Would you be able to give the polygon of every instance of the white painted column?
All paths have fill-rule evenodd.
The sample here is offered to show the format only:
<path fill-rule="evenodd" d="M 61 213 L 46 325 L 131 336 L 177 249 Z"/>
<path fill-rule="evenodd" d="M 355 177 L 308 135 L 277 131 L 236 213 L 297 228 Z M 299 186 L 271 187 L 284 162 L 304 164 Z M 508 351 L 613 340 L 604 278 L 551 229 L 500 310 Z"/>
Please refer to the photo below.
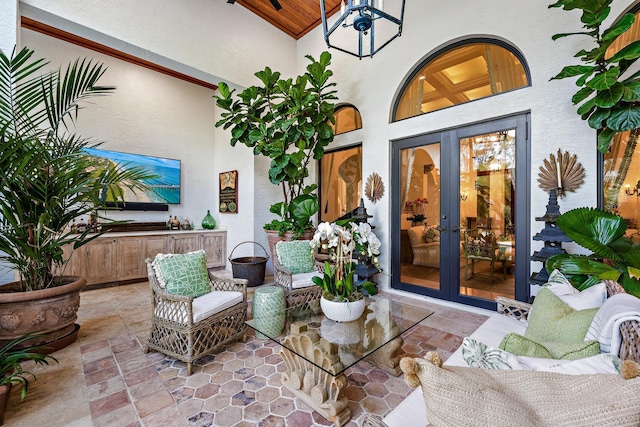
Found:
<path fill-rule="evenodd" d="M 0 3 L 0 49 L 8 56 L 10 56 L 19 39 L 19 21 L 20 17 L 18 12 L 19 8 L 19 0 L 2 0 Z"/>

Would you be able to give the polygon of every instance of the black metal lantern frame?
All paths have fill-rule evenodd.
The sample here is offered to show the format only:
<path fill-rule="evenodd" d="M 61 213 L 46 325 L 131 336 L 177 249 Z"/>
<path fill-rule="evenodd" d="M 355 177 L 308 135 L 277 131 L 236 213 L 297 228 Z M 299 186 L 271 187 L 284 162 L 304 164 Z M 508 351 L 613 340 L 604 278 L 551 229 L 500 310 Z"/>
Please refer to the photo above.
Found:
<path fill-rule="evenodd" d="M 357 57 L 361 59 L 364 57 L 372 57 L 383 48 L 396 38 L 401 36 L 405 4 L 405 0 L 402 0 L 400 17 L 397 18 L 388 14 L 382 10 L 383 0 L 341 0 L 340 15 L 334 24 L 329 29 L 327 22 L 326 0 L 320 0 L 321 14 L 324 36 L 327 46 Z M 348 28 L 351 27 L 358 32 L 358 49 L 356 53 L 331 43 L 330 38 L 338 28 Z M 385 41 L 376 43 L 375 28 L 376 21 L 381 19 L 388 20 L 398 27 L 397 32 Z"/>

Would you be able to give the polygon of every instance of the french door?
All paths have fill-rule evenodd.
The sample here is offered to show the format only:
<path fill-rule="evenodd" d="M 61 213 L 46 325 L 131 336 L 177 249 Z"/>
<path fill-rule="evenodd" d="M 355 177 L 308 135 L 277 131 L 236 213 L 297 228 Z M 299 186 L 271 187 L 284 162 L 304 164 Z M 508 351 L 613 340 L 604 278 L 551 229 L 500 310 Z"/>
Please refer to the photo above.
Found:
<path fill-rule="evenodd" d="M 504 296 L 521 300 L 528 300 L 529 250 L 529 162 L 528 113 L 516 116 L 403 139 L 392 142 L 392 267 L 392 288 L 403 290 L 494 310 L 496 296 Z"/>

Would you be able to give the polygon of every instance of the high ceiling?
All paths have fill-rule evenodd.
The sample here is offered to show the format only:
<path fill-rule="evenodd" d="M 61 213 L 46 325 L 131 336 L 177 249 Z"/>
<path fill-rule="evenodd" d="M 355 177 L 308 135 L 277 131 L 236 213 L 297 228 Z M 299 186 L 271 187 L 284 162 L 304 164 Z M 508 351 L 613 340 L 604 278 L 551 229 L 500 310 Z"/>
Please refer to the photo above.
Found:
<path fill-rule="evenodd" d="M 278 28 L 296 39 L 300 38 L 317 26 L 321 24 L 321 20 L 319 0 L 277 0 L 282 7 L 280 10 L 276 10 L 270 0 L 236 0 L 234 7 L 242 6 L 269 22 Z M 329 17 L 340 9 L 340 0 L 325 0 Z"/>

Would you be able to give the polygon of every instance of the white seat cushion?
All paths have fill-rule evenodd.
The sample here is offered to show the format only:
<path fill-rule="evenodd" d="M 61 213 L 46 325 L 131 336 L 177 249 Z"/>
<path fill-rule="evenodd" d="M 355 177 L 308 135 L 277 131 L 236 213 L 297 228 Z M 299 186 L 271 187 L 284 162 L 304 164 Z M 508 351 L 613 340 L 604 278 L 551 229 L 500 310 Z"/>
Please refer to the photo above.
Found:
<path fill-rule="evenodd" d="M 193 322 L 196 323 L 230 307 L 243 301 L 243 296 L 242 292 L 232 291 L 212 291 L 193 300 Z"/>
<path fill-rule="evenodd" d="M 297 289 L 315 285 L 312 280 L 312 277 L 323 277 L 323 275 L 316 271 L 311 272 L 295 274 L 292 275 L 292 288 Z"/>
<path fill-rule="evenodd" d="M 505 335 L 512 332 L 523 336 L 528 323 L 497 313 L 491 316 L 475 331 L 471 335 L 471 337 L 489 346 L 498 348 Z M 462 347 L 460 347 L 445 361 L 444 365 L 459 366 L 468 366 L 462 355 Z"/>

